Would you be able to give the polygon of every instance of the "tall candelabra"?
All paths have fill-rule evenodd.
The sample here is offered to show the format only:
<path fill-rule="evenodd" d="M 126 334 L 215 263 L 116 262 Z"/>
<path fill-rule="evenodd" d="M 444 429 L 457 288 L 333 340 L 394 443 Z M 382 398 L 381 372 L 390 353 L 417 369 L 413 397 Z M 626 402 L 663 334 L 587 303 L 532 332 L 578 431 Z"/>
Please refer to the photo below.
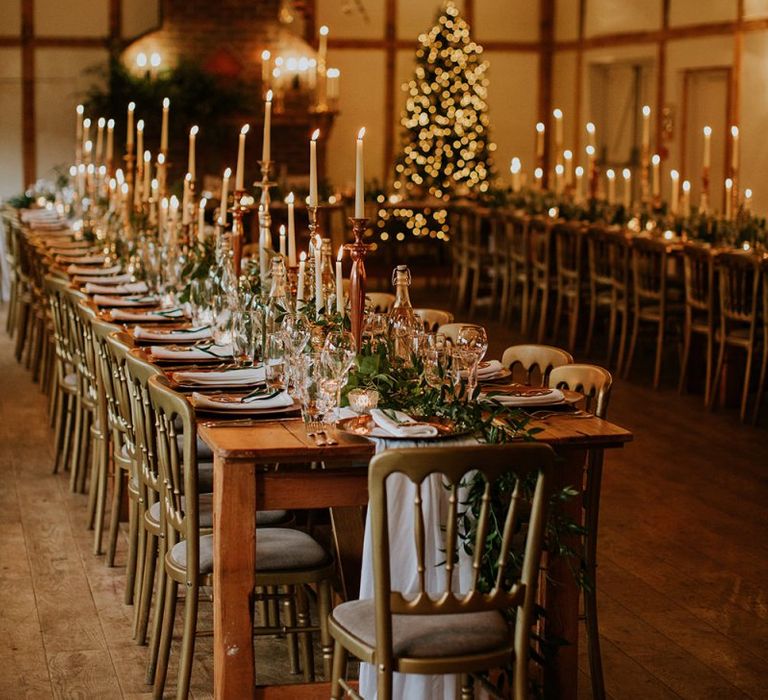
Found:
<path fill-rule="evenodd" d="M 266 297 L 269 291 L 266 282 L 269 271 L 268 267 L 269 261 L 267 252 L 272 246 L 271 221 L 270 205 L 271 201 L 269 190 L 277 183 L 270 181 L 269 173 L 273 162 L 261 160 L 259 163 L 262 175 L 262 180 L 255 185 L 261 189 L 261 194 L 258 213 L 259 223 L 259 263 L 262 297 Z"/>
<path fill-rule="evenodd" d="M 239 278 L 241 273 L 242 251 L 244 232 L 243 216 L 248 210 L 248 206 L 242 201 L 247 193 L 243 190 L 235 190 L 233 206 L 231 210 L 233 216 L 232 235 L 232 247 L 234 263 L 234 270 L 236 278 Z"/>
<path fill-rule="evenodd" d="M 351 270 L 349 295 L 350 299 L 350 313 L 351 329 L 358 351 L 361 347 L 364 320 L 366 287 L 366 280 L 365 259 L 372 246 L 363 242 L 362 238 L 367 226 L 369 219 L 353 217 L 349 219 L 355 239 L 353 243 L 345 244 L 345 249 L 349 251 L 353 262 Z"/>

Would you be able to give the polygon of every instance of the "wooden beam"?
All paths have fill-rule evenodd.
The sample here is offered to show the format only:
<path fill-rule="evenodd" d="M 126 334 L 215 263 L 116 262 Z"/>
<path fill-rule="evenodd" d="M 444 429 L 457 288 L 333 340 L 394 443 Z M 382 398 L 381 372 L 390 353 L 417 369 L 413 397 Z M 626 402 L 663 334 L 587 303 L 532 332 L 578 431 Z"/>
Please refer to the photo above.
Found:
<path fill-rule="evenodd" d="M 121 42 L 122 32 L 122 0 L 109 0 L 109 36 L 110 42 L 115 48 L 118 47 Z"/>
<path fill-rule="evenodd" d="M 666 72 L 667 40 L 665 36 L 669 26 L 670 4 L 671 0 L 662 0 L 662 37 L 658 40 L 657 55 L 656 86 L 655 142 L 656 152 L 665 160 L 669 157 L 662 142 L 663 124 L 663 112 L 666 99 Z"/>
<path fill-rule="evenodd" d="M 110 42 L 110 37 L 79 37 L 75 36 L 69 37 L 33 36 L 26 40 L 21 36 L 2 36 L 0 39 L 0 48 L 20 47 L 25 44 L 34 49 L 41 48 L 105 48 L 109 46 Z"/>
<path fill-rule="evenodd" d="M 463 12 L 464 18 L 470 26 L 470 29 L 474 29 L 475 9 L 475 0 L 465 0 Z"/>
<path fill-rule="evenodd" d="M 397 0 L 386 0 L 385 19 L 385 98 L 384 112 L 385 124 L 384 160 L 383 164 L 384 182 L 393 174 L 392 165 L 394 160 L 395 126 L 395 76 L 397 44 L 396 37 Z"/>
<path fill-rule="evenodd" d="M 415 40 L 396 39 L 388 40 L 386 37 L 382 39 L 368 38 L 358 38 L 330 37 L 328 41 L 328 47 L 341 50 L 350 49 L 375 49 L 384 50 L 393 45 L 396 50 L 415 50 L 417 44 Z M 525 52 L 537 52 L 540 47 L 539 41 L 514 41 L 492 40 L 490 41 L 479 41 L 485 50 L 492 51 Z"/>
<path fill-rule="evenodd" d="M 584 120 L 582 116 L 582 107 L 584 83 L 583 69 L 584 61 L 584 54 L 583 43 L 585 30 L 586 4 L 587 0 L 579 0 L 578 31 L 579 46 L 576 57 L 576 77 L 575 84 L 576 88 L 574 108 L 574 119 L 573 144 L 574 162 L 578 164 L 581 151 L 581 141 L 583 124 Z"/>
<path fill-rule="evenodd" d="M 21 101 L 22 115 L 22 154 L 24 187 L 36 181 L 36 121 L 35 98 L 35 54 L 32 40 L 34 36 L 34 0 L 22 0 L 21 11 L 21 63 L 22 97 Z"/>
<path fill-rule="evenodd" d="M 550 140 L 552 117 L 552 93 L 553 71 L 554 33 L 554 20 L 555 0 L 540 0 L 539 33 L 540 48 L 539 59 L 538 92 L 537 96 L 538 106 L 537 111 L 539 120 L 545 124 L 547 137 L 544 141 L 543 172 L 543 180 L 546 187 L 548 180 L 550 157 Z"/>

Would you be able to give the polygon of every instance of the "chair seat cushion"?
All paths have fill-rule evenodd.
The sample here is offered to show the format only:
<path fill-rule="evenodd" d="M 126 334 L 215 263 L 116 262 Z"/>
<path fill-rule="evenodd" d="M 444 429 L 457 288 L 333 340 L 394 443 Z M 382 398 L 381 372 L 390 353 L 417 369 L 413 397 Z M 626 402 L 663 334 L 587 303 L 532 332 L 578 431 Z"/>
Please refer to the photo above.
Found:
<path fill-rule="evenodd" d="M 400 658 L 438 658 L 486 653 L 511 644 L 511 631 L 501 613 L 497 611 L 443 615 L 393 615 L 393 654 Z M 370 648 L 375 647 L 375 607 L 372 599 L 345 602 L 334 608 L 331 615 L 333 622 Z"/>
<path fill-rule="evenodd" d="M 257 531 L 256 559 L 258 570 L 263 572 L 292 571 L 318 568 L 330 564 L 330 558 L 323 548 L 309 535 L 298 530 L 283 528 L 269 528 Z M 213 570 L 213 535 L 203 535 L 200 539 L 200 553 L 199 570 L 200 574 L 210 574 Z M 170 555 L 174 563 L 182 568 L 186 566 L 187 550 L 187 541 L 181 541 L 172 548 Z"/>
<path fill-rule="evenodd" d="M 212 461 L 213 457 L 212 451 L 210 447 L 198 436 L 196 440 L 198 461 Z M 176 440 L 177 438 L 178 449 L 181 450 L 183 446 L 183 434 L 178 434 Z"/>
<path fill-rule="evenodd" d="M 199 524 L 201 528 L 212 528 L 212 503 L 213 493 L 199 494 Z M 283 510 L 273 510 L 271 511 L 258 511 L 256 520 L 257 526 L 261 527 L 270 526 L 282 523 L 288 520 L 289 515 L 287 511 Z M 148 511 L 148 515 L 154 522 L 159 523 L 160 511 L 160 500 L 151 506 Z M 182 495 L 182 508 L 185 508 L 185 500 Z"/>

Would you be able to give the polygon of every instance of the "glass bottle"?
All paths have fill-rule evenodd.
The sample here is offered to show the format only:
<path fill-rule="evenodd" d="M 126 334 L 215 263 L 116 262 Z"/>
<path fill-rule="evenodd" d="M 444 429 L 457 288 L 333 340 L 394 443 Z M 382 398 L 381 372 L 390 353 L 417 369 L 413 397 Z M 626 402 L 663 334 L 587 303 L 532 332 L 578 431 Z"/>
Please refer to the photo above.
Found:
<path fill-rule="evenodd" d="M 273 333 L 279 330 L 282 318 L 290 308 L 288 286 L 287 272 L 285 266 L 283 256 L 274 256 L 272 261 L 271 276 L 271 286 L 268 300 L 265 311 L 265 323 L 264 321 L 265 334 Z"/>
<path fill-rule="evenodd" d="M 420 328 L 420 324 L 415 314 L 409 298 L 409 286 L 411 282 L 411 275 L 407 265 L 398 265 L 393 272 L 392 281 L 395 288 L 395 300 L 388 314 L 389 337 L 393 345 L 395 357 L 399 358 L 407 365 L 411 365 L 411 357 L 414 336 L 418 334 Z"/>
<path fill-rule="evenodd" d="M 332 245 L 331 238 L 323 238 L 321 250 L 321 268 L 323 295 L 325 302 L 325 313 L 328 314 L 334 312 L 335 306 L 329 307 L 332 297 L 335 301 L 336 291 L 335 281 L 334 260 L 331 245 Z"/>

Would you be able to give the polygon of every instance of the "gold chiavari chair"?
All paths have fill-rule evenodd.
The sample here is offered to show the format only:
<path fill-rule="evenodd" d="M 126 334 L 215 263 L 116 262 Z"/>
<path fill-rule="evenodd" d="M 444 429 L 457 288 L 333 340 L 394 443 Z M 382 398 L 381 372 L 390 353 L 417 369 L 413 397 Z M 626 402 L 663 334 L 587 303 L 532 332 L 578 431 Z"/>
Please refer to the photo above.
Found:
<path fill-rule="evenodd" d="M 584 229 L 582 223 L 568 223 L 555 226 L 553 231 L 555 240 L 556 262 L 555 268 L 556 286 L 555 335 L 557 335 L 561 323 L 563 310 L 567 308 L 568 326 L 568 347 L 572 352 L 575 348 L 577 335 L 582 292 L 585 286 L 582 259 L 584 244 Z"/>
<path fill-rule="evenodd" d="M 470 279 L 477 266 L 475 255 L 477 246 L 475 242 L 477 236 L 478 218 L 474 209 L 467 207 L 459 207 L 451 209 L 450 216 L 451 251 L 453 256 L 454 274 L 454 282 L 452 286 L 454 293 L 454 305 L 459 308 L 466 308 Z"/>
<path fill-rule="evenodd" d="M 373 312 L 380 313 L 388 313 L 395 301 L 395 297 L 392 293 L 378 292 L 370 292 L 366 294 L 366 307 L 370 308 Z"/>
<path fill-rule="evenodd" d="M 529 322 L 536 318 L 537 308 L 539 314 L 538 321 L 537 342 L 542 343 L 546 334 L 550 297 L 554 287 L 552 269 L 552 222 L 541 218 L 535 218 L 530 221 L 529 230 L 531 257 L 531 291 L 529 315 Z"/>
<path fill-rule="evenodd" d="M 606 362 L 609 366 L 614 356 L 617 324 L 621 316 L 621 329 L 615 367 L 620 371 L 623 363 L 629 322 L 629 246 L 625 233 L 608 231 L 598 228 L 591 228 L 587 237 L 589 270 L 590 298 L 589 319 L 585 352 L 590 353 L 598 309 L 606 309 L 609 317 L 607 354 Z"/>
<path fill-rule="evenodd" d="M 186 699 L 189 688 L 197 624 L 198 598 L 201 586 L 212 586 L 213 561 L 213 534 L 201 534 L 201 515 L 198 485 L 195 411 L 185 396 L 173 391 L 164 377 L 149 378 L 150 401 L 156 417 L 156 444 L 161 477 L 161 499 L 166 547 L 164 561 L 160 563 L 166 569 L 166 587 L 159 654 L 154 686 L 156 696 L 162 696 L 167 674 L 179 585 L 185 586 L 183 633 L 181 643 L 176 697 Z M 311 536 L 299 530 L 275 527 L 259 529 L 256 541 L 256 590 L 278 587 L 286 588 L 301 601 L 302 613 L 300 623 L 257 628 L 256 635 L 301 634 L 306 679 L 314 679 L 310 633 L 320 630 L 326 675 L 330 672 L 331 641 L 328 630 L 328 617 L 331 605 L 331 580 L 335 570 L 333 560 Z M 310 627 L 304 587 L 309 585 L 317 586 L 319 626 Z M 176 438 L 180 432 L 183 437 L 181 441 Z"/>
<path fill-rule="evenodd" d="M 369 470 L 370 515 L 373 535 L 374 598 L 346 602 L 334 608 L 329 625 L 335 642 L 331 697 L 339 700 L 348 686 L 344 678 L 348 654 L 376 666 L 378 699 L 392 699 L 392 672 L 424 674 L 462 674 L 462 698 L 473 697 L 469 673 L 514 664 L 513 695 L 516 700 L 529 697 L 528 669 L 530 638 L 554 451 L 544 444 L 516 444 L 499 446 L 460 446 L 448 452 L 435 447 L 389 450 L 372 458 Z M 418 590 L 401 591 L 392 585 L 387 480 L 394 474 L 414 487 L 414 544 Z M 478 479 L 485 494 L 474 532 L 461 533 L 460 489 L 466 478 Z M 441 478 L 448 503 L 445 523 L 425 523 L 421 494 L 422 485 L 431 478 Z M 445 535 L 444 564 L 440 566 L 442 583 L 436 587 L 427 585 L 426 570 L 430 566 L 425 549 L 425 532 L 438 526 Z M 455 570 L 460 567 L 458 537 L 466 533 L 472 546 L 472 578 L 466 591 L 455 593 Z M 495 516 L 502 524 L 502 542 L 489 556 L 485 549 L 493 494 L 504 504 Z M 489 575 L 488 585 L 481 588 L 480 571 L 484 557 L 497 561 L 497 570 Z M 523 552 L 514 551 L 513 536 L 524 520 L 529 524 Z M 522 482 L 535 475 L 535 486 L 529 509 L 525 508 Z M 514 623 L 507 623 L 503 612 L 514 609 Z M 512 492 L 503 493 L 503 483 L 509 483 L 514 476 Z"/>
<path fill-rule="evenodd" d="M 471 268 L 473 273 L 470 297 L 469 316 L 475 317 L 478 306 L 487 304 L 492 311 L 493 304 L 498 303 L 498 286 L 501 279 L 507 275 L 506 251 L 502 243 L 502 232 L 501 221 L 497 213 L 486 209 L 477 211 L 470 244 L 470 252 Z M 484 297 L 480 296 L 481 285 L 487 278 L 488 284 L 488 295 Z"/>
<path fill-rule="evenodd" d="M 454 317 L 452 313 L 437 309 L 422 308 L 413 310 L 415 314 L 423 323 L 426 331 L 431 332 L 437 331 L 440 326 L 453 323 Z"/>
<path fill-rule="evenodd" d="M 479 324 L 469 323 L 453 322 L 438 326 L 437 332 L 438 332 L 444 335 L 448 343 L 454 344 L 457 342 L 458 336 L 462 328 L 467 327 L 472 327 L 483 328 Z"/>
<path fill-rule="evenodd" d="M 705 405 L 709 405 L 714 356 L 715 328 L 714 275 L 713 253 L 709 247 L 693 243 L 686 243 L 683 250 L 685 294 L 685 315 L 683 329 L 683 350 L 680 373 L 679 392 L 683 393 L 686 388 L 690 352 L 693 335 L 703 336 L 706 344 L 706 366 L 704 398 Z"/>
<path fill-rule="evenodd" d="M 3 214 L 5 243 L 4 252 L 8 270 L 9 270 L 9 296 L 6 320 L 6 332 L 12 337 L 15 329 L 18 300 L 19 283 L 18 256 L 16 251 L 17 243 L 16 232 L 19 225 L 18 219 L 9 215 L 4 212 Z"/>
<path fill-rule="evenodd" d="M 531 260 L 529 226 L 530 218 L 511 214 L 506 217 L 505 232 L 508 248 L 509 274 L 509 292 L 505 307 L 505 316 L 502 320 L 508 320 L 516 307 L 520 312 L 520 327 L 522 333 L 527 333 L 529 320 L 531 281 Z M 518 288 L 520 291 L 518 303 Z"/>
<path fill-rule="evenodd" d="M 712 387 L 710 406 L 714 408 L 724 366 L 727 347 L 743 349 L 747 355 L 740 408 L 740 420 L 746 420 L 752 365 L 755 353 L 757 332 L 760 276 L 760 263 L 758 258 L 750 253 L 731 251 L 720 253 L 717 260 L 719 277 L 720 309 L 719 349 L 716 369 Z"/>
<path fill-rule="evenodd" d="M 604 453 L 603 449 L 591 449 L 588 454 L 583 487 L 583 503 L 585 529 L 584 548 L 584 563 L 589 585 L 583 588 L 585 615 L 592 692 L 592 697 L 598 699 L 605 697 L 599 633 L 597 602 L 597 544 L 601 487 Z M 552 369 L 548 383 L 550 387 L 580 392 L 584 397 L 584 409 L 603 420 L 607 417 L 613 379 L 608 371 L 598 366 L 585 364 L 569 364 Z"/>
<path fill-rule="evenodd" d="M 762 307 L 763 329 L 763 352 L 762 361 L 755 403 L 753 419 L 753 425 L 757 424 L 759 417 L 765 386 L 768 379 L 768 260 L 764 259 L 761 264 L 762 276 L 762 287 L 763 303 Z"/>
<path fill-rule="evenodd" d="M 631 259 L 634 321 L 632 334 L 626 364 L 623 370 L 625 378 L 629 375 L 632 364 L 641 322 L 652 324 L 656 327 L 656 348 L 653 381 L 654 388 L 658 388 L 660 381 L 665 334 L 668 325 L 671 319 L 679 309 L 669 302 L 667 290 L 667 265 L 668 257 L 667 246 L 664 241 L 641 237 L 635 237 L 631 244 Z"/>
<path fill-rule="evenodd" d="M 523 383 L 529 385 L 533 383 L 534 375 L 538 373 L 540 386 L 546 386 L 553 369 L 573 363 L 573 357 L 567 351 L 553 346 L 532 344 L 509 346 L 502 355 L 502 365 L 514 373 L 521 370 L 524 374 Z"/>

